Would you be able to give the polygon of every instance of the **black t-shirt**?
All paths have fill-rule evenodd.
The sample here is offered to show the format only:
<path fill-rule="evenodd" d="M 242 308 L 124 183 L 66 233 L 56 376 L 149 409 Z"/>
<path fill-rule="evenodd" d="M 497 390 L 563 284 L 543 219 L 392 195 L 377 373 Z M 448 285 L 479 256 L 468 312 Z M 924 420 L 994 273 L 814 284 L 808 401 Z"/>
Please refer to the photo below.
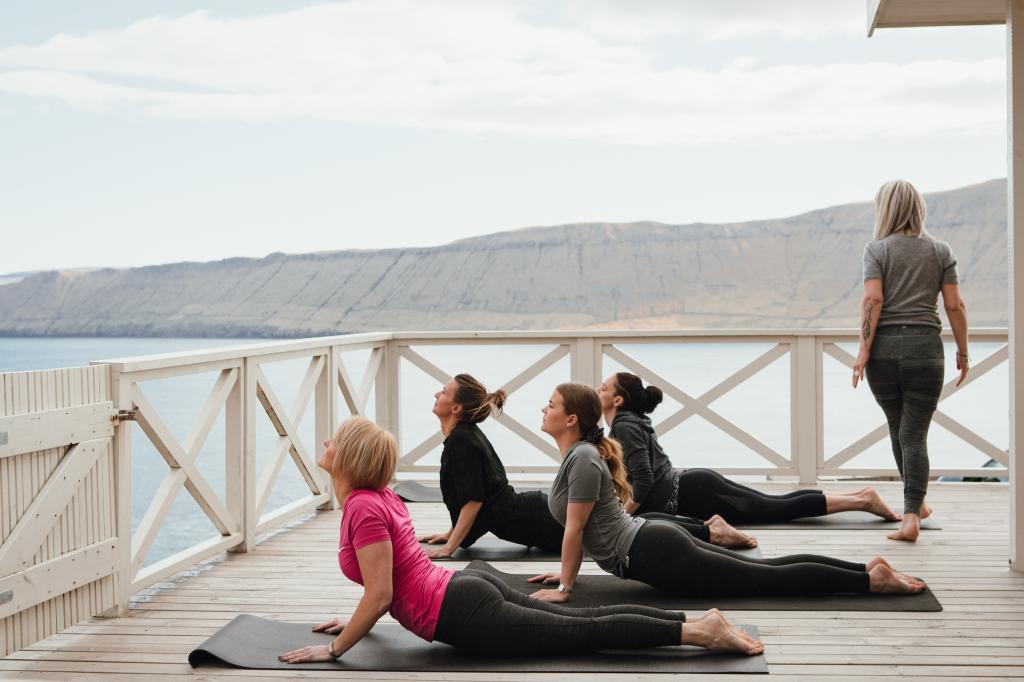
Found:
<path fill-rule="evenodd" d="M 484 503 L 471 530 L 461 545 L 467 548 L 482 535 L 490 530 L 495 522 L 499 523 L 512 513 L 512 500 L 514 492 L 508 481 L 504 467 L 489 441 L 477 425 L 469 422 L 459 422 L 445 440 L 440 463 L 440 488 L 454 528 L 463 506 L 470 501 L 478 501 Z"/>

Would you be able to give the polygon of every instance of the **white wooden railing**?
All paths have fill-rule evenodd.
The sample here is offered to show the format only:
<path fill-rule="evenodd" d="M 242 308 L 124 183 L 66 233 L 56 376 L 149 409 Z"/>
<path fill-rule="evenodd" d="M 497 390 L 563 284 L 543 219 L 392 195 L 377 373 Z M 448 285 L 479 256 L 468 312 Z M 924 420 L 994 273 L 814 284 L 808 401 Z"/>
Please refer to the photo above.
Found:
<path fill-rule="evenodd" d="M 661 387 L 677 408 L 658 413 L 657 430 L 665 439 L 695 416 L 753 457 L 754 465 L 718 467 L 723 473 L 789 476 L 810 483 L 824 476 L 896 475 L 895 467 L 858 467 L 853 459 L 888 436 L 879 409 L 848 421 L 845 433 L 861 433 L 846 443 L 826 445 L 826 411 L 833 382 L 848 386 L 851 355 L 842 347 L 857 343 L 855 331 L 757 331 L 608 331 L 371 333 L 264 343 L 183 353 L 98 361 L 92 368 L 0 375 L 0 493 L 0 617 L 34 632 L 0 645 L 19 648 L 84 616 L 125 610 L 131 595 L 222 551 L 252 551 L 258 536 L 315 509 L 335 505 L 327 476 L 314 465 L 339 420 L 353 413 L 374 419 L 399 438 L 401 476 L 432 477 L 441 439 L 434 420 L 414 381 L 417 372 L 432 388 L 456 373 L 498 364 L 504 390 L 522 405 L 519 394 L 541 388 L 547 395 L 556 383 L 570 380 L 595 385 L 614 368 L 624 368 Z M 641 360 L 650 345 L 684 350 L 687 344 L 744 345 L 747 363 L 700 392 Z M 778 403 L 788 403 L 789 445 L 756 436 L 725 414 L 719 401 L 753 379 L 769 376 L 778 388 Z M 146 562 L 157 537 L 183 488 L 214 527 L 216 534 L 170 556 Z M 535 464 L 508 463 L 510 472 L 548 475 L 557 467 L 558 453 L 535 421 L 532 427 L 505 411 L 490 427 L 535 455 Z M 175 436 L 181 416 L 162 413 L 150 387 L 162 381 L 200 378 L 212 376 L 206 397 L 185 396 L 199 407 L 185 437 Z M 1006 330 L 973 331 L 972 342 L 993 346 L 958 390 L 953 377 L 942 391 L 943 402 L 1007 361 Z M 152 495 L 132 489 L 133 435 L 146 439 L 167 466 Z M 940 408 L 933 423 L 961 440 L 966 450 L 1008 464 L 1007 452 Z M 285 467 L 295 467 L 306 492 L 271 509 L 275 486 Z M 210 449 L 224 458 L 224 494 L 218 495 L 197 458 Z M 991 475 L 992 470 L 969 466 L 933 467 L 932 474 Z M 134 533 L 132 520 L 132 496 L 147 504 Z M 223 444 L 208 444 L 216 425 L 223 423 Z M 403 399 L 415 393 L 416 414 L 403 412 Z M 298 385 L 289 403 L 282 400 L 283 384 Z M 675 368 L 693 369 L 682 352 Z M 284 382 L 281 361 L 296 374 Z M 274 435 L 269 445 L 256 436 L 266 430 Z M 1007 391 L 1005 380 L 996 380 L 996 391 Z M 305 421 L 312 404 L 312 434 Z M 413 424 L 423 433 L 408 439 Z M 752 403 L 746 414 L 763 409 Z"/>

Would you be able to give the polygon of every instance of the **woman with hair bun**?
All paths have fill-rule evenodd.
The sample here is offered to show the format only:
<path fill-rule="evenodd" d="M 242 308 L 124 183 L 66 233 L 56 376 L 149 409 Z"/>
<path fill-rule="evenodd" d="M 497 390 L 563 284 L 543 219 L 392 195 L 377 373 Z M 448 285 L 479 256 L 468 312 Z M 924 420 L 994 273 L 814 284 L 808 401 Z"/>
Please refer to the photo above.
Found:
<path fill-rule="evenodd" d="M 557 552 L 561 546 L 562 528 L 551 516 L 547 509 L 546 495 L 540 491 L 516 492 L 508 481 L 505 469 L 493 447 L 478 425 L 493 413 L 501 412 L 507 394 L 500 389 L 491 393 L 474 377 L 463 373 L 446 382 L 436 394 L 433 409 L 445 437 L 440 466 L 440 486 L 444 502 L 450 516 L 452 526 L 448 532 L 420 537 L 421 541 L 441 546 L 427 549 L 427 555 L 435 559 L 449 556 L 459 547 L 468 548 L 488 531 L 507 541 Z"/>
<path fill-rule="evenodd" d="M 609 376 L 598 388 L 605 423 L 610 426 L 610 433 L 622 446 L 627 478 L 632 486 L 632 499 L 626 503 L 626 512 L 650 518 L 680 514 L 711 519 L 711 524 L 719 517 L 732 524 L 778 523 L 800 518 L 821 516 L 842 511 L 867 511 L 889 520 L 900 520 L 874 489 L 867 487 L 851 493 L 829 493 L 808 489 L 781 495 L 771 495 L 737 483 L 710 469 L 675 469 L 659 443 L 649 415 L 663 400 L 662 390 L 655 386 L 645 386 L 637 374 L 619 372 Z"/>
<path fill-rule="evenodd" d="M 433 412 L 438 418 L 445 438 L 439 471 L 442 496 L 452 524 L 447 532 L 422 536 L 421 541 L 441 546 L 426 549 L 430 558 L 447 558 L 459 547 L 468 548 L 488 531 L 506 541 L 557 553 L 561 550 L 563 529 L 549 513 L 547 493 L 540 491 L 518 492 L 509 484 L 504 466 L 487 437 L 477 425 L 491 414 L 502 409 L 507 394 L 500 390 L 490 394 L 483 385 L 469 374 L 458 374 L 436 393 Z M 665 520 L 679 525 L 699 539 L 724 547 L 742 548 L 755 546 L 757 542 L 719 518 L 709 523 L 702 519 L 663 515 Z"/>
<path fill-rule="evenodd" d="M 674 523 L 628 516 L 621 503 L 629 500 L 631 492 L 619 444 L 597 426 L 602 414 L 601 401 L 593 387 L 569 382 L 558 386 L 543 410 L 542 430 L 553 438 L 564 458 L 549 493 L 549 510 L 565 528 L 561 554 L 561 571 L 534 576 L 530 581 L 558 585 L 557 589 L 540 589 L 531 596 L 551 602 L 569 602 L 585 551 L 602 569 L 619 577 L 641 581 L 665 593 L 698 596 L 721 595 L 810 595 L 846 593 L 911 593 L 923 591 L 925 583 L 896 571 L 879 556 L 866 563 L 853 563 L 824 556 L 805 554 L 763 559 L 753 558 L 700 541 Z"/>

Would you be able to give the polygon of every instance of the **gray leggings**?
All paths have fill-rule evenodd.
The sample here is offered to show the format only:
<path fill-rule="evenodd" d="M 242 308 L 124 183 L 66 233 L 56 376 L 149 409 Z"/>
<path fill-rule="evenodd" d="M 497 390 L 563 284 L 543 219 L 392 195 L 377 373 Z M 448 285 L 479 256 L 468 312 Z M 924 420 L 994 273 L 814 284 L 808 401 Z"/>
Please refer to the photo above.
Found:
<path fill-rule="evenodd" d="M 594 652 L 607 649 L 639 649 L 680 644 L 683 614 L 639 605 L 625 605 L 579 608 L 537 600 L 510 588 L 498 579 L 481 571 L 466 569 L 454 574 L 445 591 L 434 635 L 435 640 L 482 655 L 543 655 Z"/>
<path fill-rule="evenodd" d="M 926 494 L 930 469 L 927 448 L 927 435 L 944 382 L 944 349 L 939 332 L 932 327 L 916 325 L 883 326 L 877 330 L 866 372 L 866 378 L 876 401 L 885 413 L 888 425 L 894 458 L 904 483 L 904 512 L 918 514 Z"/>

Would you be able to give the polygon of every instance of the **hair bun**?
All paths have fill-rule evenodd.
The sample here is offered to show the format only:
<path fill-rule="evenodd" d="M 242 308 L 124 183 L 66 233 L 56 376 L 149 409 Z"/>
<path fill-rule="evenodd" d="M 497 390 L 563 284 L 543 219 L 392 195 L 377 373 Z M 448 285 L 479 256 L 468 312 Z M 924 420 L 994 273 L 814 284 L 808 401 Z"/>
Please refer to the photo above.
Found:
<path fill-rule="evenodd" d="M 651 413 L 663 400 L 663 393 L 661 389 L 656 386 L 648 385 L 644 390 L 644 398 L 643 405 L 644 413 Z"/>
<path fill-rule="evenodd" d="M 490 403 L 494 412 L 500 413 L 502 410 L 507 397 L 507 392 L 501 389 L 499 389 L 488 395 L 486 402 Z"/>

